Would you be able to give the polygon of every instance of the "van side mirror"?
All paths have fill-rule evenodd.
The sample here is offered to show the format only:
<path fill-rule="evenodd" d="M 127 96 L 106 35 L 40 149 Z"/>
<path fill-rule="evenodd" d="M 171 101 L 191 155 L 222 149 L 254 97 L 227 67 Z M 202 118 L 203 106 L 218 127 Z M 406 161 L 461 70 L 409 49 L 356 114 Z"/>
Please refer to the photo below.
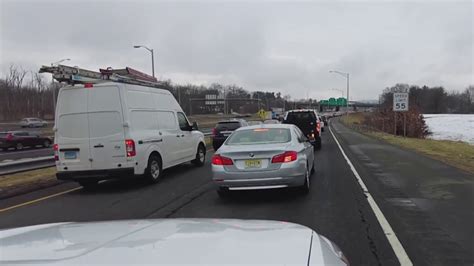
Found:
<path fill-rule="evenodd" d="M 199 130 L 197 122 L 193 122 L 191 129 L 194 130 Z"/>

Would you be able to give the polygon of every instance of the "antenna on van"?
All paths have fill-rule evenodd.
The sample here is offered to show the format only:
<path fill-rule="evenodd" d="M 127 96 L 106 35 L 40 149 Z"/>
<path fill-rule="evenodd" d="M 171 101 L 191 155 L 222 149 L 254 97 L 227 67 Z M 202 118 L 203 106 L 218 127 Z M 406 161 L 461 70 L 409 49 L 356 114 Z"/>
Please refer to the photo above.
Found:
<path fill-rule="evenodd" d="M 164 84 L 158 81 L 156 78 L 134 69 L 127 67 L 123 69 L 113 69 L 109 67 L 105 69 L 99 69 L 99 72 L 64 65 L 50 66 L 45 66 L 45 65 L 40 68 L 39 73 L 51 73 L 54 79 L 59 82 L 63 82 L 72 85 L 77 84 L 94 83 L 111 82 L 109 81 L 130 84 L 159 88 L 164 88 Z"/>

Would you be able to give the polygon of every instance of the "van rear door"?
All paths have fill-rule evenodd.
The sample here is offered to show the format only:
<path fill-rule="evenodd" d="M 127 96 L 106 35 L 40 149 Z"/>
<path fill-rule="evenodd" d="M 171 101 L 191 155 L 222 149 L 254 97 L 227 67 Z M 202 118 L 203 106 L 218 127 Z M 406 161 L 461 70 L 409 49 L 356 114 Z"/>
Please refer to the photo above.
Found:
<path fill-rule="evenodd" d="M 88 100 L 88 114 L 90 141 L 91 168 L 95 170 L 102 169 L 112 169 L 121 167 L 126 162 L 125 139 L 125 135 L 123 123 L 123 116 L 119 90 L 116 85 L 96 85 L 89 89 Z"/>
<path fill-rule="evenodd" d="M 59 160 L 58 171 L 79 171 L 91 169 L 90 154 L 89 131 L 89 126 L 87 108 L 88 96 L 89 90 L 82 87 L 65 87 L 59 92 L 56 114 L 56 126 L 57 130 L 55 134 L 55 143 L 58 144 L 59 152 L 58 151 Z"/>

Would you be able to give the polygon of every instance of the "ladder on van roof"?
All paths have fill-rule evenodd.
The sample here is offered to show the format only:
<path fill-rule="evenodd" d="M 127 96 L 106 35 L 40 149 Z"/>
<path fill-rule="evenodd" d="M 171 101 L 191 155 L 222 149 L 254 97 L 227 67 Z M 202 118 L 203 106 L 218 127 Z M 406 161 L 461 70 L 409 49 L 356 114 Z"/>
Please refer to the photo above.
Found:
<path fill-rule="evenodd" d="M 99 69 L 99 72 L 63 65 L 58 65 L 56 66 L 42 66 L 39 71 L 39 73 L 51 73 L 54 79 L 59 82 L 63 82 L 71 85 L 78 84 L 94 83 L 111 82 L 109 81 L 115 82 L 132 84 L 158 88 L 164 88 L 164 83 L 159 82 L 156 78 L 126 66 L 126 69 L 114 69 L 110 68 L 104 69 Z"/>

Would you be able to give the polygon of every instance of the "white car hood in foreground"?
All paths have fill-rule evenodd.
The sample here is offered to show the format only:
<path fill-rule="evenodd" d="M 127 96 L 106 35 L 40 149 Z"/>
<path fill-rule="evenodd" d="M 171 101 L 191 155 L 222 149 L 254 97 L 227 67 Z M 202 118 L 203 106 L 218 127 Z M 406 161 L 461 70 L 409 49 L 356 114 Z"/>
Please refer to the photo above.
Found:
<path fill-rule="evenodd" d="M 248 220 L 213 219 L 159 219 L 157 220 L 134 220 L 86 223 L 62 223 L 33 226 L 0 231 L 0 264 L 4 265 L 20 263 L 45 265 L 54 264 L 77 264 L 88 265 L 97 264 L 126 265 L 149 264 L 199 264 L 208 265 L 241 264 L 260 265 L 265 264 L 282 265 L 314 265 L 343 264 L 338 255 L 338 250 L 326 239 L 319 236 L 309 228 L 300 225 L 284 222 Z"/>

